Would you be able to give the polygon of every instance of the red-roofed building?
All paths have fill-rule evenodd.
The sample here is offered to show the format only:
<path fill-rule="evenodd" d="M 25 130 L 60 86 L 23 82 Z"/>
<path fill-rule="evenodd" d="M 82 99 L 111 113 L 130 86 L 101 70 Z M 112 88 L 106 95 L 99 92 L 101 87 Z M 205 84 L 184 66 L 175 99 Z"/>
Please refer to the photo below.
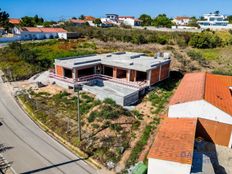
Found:
<path fill-rule="evenodd" d="M 86 21 L 93 21 L 97 18 L 90 16 L 85 16 L 84 19 Z"/>
<path fill-rule="evenodd" d="M 19 35 L 21 38 L 21 40 L 36 40 L 47 39 L 58 38 L 63 39 L 67 39 L 67 31 L 62 28 L 46 28 L 40 27 L 42 28 L 36 27 L 24 27 L 20 28 L 14 27 L 13 32 L 15 35 Z"/>
<path fill-rule="evenodd" d="M 69 21 L 72 25 L 77 26 L 84 26 L 82 25 L 86 24 L 87 21 L 78 19 L 70 19 Z"/>
<path fill-rule="evenodd" d="M 149 152 L 148 157 L 148 174 L 190 174 L 191 170 L 194 147 L 195 135 L 197 123 L 197 118 L 166 118 L 161 124 L 158 129 L 155 140 Z"/>
<path fill-rule="evenodd" d="M 9 19 L 9 23 L 10 23 L 14 25 L 20 25 L 21 21 L 20 19 L 12 18 Z"/>
<path fill-rule="evenodd" d="M 188 25 L 191 20 L 191 18 L 184 16 L 177 16 L 173 21 L 174 24 L 175 22 L 175 25 L 179 25 L 183 26 Z"/>
<path fill-rule="evenodd" d="M 191 118 L 195 117 L 202 118 L 232 125 L 232 91 L 230 88 L 232 85 L 232 76 L 217 75 L 208 73 L 191 73 L 185 75 L 179 86 L 170 101 L 170 105 L 168 115 L 168 117 L 187 117 Z"/>

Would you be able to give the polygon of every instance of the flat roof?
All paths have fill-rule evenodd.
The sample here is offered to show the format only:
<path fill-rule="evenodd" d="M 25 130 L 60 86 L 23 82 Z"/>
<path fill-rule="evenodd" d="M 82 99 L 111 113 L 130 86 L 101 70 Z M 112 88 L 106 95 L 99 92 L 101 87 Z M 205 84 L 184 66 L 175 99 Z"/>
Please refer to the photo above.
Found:
<path fill-rule="evenodd" d="M 156 135 L 155 141 L 154 142 L 149 152 L 148 157 L 149 158 L 168 161 L 176 162 L 184 164 L 192 164 L 192 156 L 194 149 L 195 132 L 196 130 L 197 119 L 193 118 L 166 118 L 161 124 Z"/>
<path fill-rule="evenodd" d="M 60 65 L 60 66 L 72 69 L 75 68 L 80 68 L 86 66 L 91 66 L 95 65 L 100 64 L 111 66 L 114 66 L 126 69 L 131 69 L 145 72 L 151 69 L 155 69 L 158 66 L 162 64 L 166 64 L 170 62 L 171 61 L 168 53 L 167 55 L 163 57 L 159 56 L 154 57 L 146 56 L 147 55 L 143 53 L 127 52 L 116 52 L 118 53 L 113 53 L 94 55 L 84 56 L 74 57 L 70 57 L 58 59 L 55 60 L 55 65 Z"/>

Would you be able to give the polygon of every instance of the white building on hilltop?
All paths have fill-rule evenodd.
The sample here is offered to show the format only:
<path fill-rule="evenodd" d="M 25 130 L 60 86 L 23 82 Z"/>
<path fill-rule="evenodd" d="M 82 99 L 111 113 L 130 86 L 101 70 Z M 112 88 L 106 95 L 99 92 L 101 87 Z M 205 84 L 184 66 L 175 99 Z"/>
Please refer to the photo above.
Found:
<path fill-rule="evenodd" d="M 198 21 L 198 23 L 202 29 L 211 29 L 215 30 L 220 29 L 218 30 L 223 29 L 232 29 L 232 25 L 230 25 L 228 19 L 227 21 L 227 16 L 223 15 L 220 14 L 215 12 L 216 13 L 212 13 L 206 14 L 202 17 L 204 17 L 204 20 Z"/>

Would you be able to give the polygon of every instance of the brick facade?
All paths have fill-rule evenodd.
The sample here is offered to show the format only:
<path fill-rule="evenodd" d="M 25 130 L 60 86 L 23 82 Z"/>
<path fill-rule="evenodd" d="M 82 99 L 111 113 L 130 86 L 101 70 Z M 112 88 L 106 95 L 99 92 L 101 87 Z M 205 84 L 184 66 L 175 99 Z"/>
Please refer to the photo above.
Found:
<path fill-rule="evenodd" d="M 63 77 L 63 67 L 58 65 L 56 65 L 56 74 L 59 76 Z"/>
<path fill-rule="evenodd" d="M 166 65 L 162 65 L 161 73 L 160 80 L 160 81 L 165 79 L 168 78 L 169 74 L 170 66 L 170 64 L 164 64 Z"/>
<path fill-rule="evenodd" d="M 158 82 L 159 82 L 159 76 L 160 68 L 159 67 L 157 68 L 152 70 L 151 73 L 150 85 L 152 85 Z"/>

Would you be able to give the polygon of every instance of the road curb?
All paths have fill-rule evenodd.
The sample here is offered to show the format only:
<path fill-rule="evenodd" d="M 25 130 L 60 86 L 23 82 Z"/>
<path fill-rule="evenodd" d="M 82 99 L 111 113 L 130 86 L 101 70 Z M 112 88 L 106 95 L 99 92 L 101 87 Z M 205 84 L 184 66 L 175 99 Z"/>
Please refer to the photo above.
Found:
<path fill-rule="evenodd" d="M 69 150 L 73 153 L 80 158 L 88 158 L 84 161 L 96 169 L 99 169 L 106 168 L 100 164 L 95 160 L 90 157 L 89 159 L 87 154 L 86 154 L 78 148 L 72 145 L 64 139 L 54 132 L 49 128 L 45 125 L 39 120 L 36 118 L 34 113 L 28 109 L 24 102 L 18 97 L 15 97 L 15 99 L 18 104 L 18 105 L 38 127 L 46 133 L 56 141 L 63 146 Z"/>

